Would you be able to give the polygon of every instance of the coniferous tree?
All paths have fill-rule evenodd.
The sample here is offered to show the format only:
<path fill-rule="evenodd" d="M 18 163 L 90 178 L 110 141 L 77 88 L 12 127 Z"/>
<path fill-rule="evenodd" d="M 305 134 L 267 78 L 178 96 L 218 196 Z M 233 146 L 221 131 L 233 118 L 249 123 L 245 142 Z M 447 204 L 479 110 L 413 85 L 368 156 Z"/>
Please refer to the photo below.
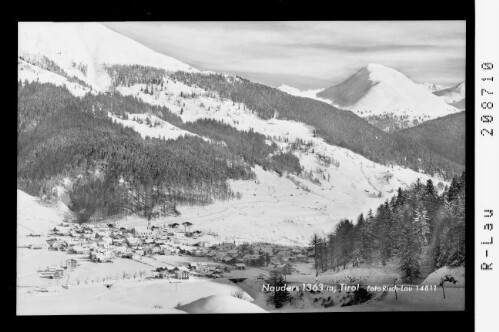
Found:
<path fill-rule="evenodd" d="M 338 253 L 339 259 L 338 263 L 342 265 L 344 270 L 347 264 L 351 261 L 353 257 L 354 243 L 354 227 L 352 222 L 346 219 L 339 222 L 336 226 L 335 230 L 336 236 L 336 242 Z"/>
<path fill-rule="evenodd" d="M 274 291 L 269 292 L 267 296 L 267 303 L 273 304 L 277 310 L 285 305 L 284 304 L 290 300 L 289 292 L 286 287 L 286 282 L 285 284 L 284 278 L 281 272 L 276 270 L 271 270 L 269 274 L 270 274 L 269 278 L 266 281 L 267 284 L 274 287 Z"/>
<path fill-rule="evenodd" d="M 354 248 L 353 257 L 354 255 L 356 261 L 356 265 L 361 261 L 363 261 L 362 253 L 361 248 L 364 248 L 365 244 L 364 243 L 365 240 L 363 231 L 364 233 L 365 222 L 363 214 L 361 213 L 357 219 L 357 221 L 354 228 Z"/>
<path fill-rule="evenodd" d="M 403 217 L 401 224 L 401 233 L 398 242 L 398 249 L 399 267 L 404 273 L 404 279 L 410 282 L 418 278 L 420 273 L 419 248 L 419 244 L 415 237 L 417 237 L 416 230 L 414 223 L 414 219 L 408 208 L 402 213 Z"/>
<path fill-rule="evenodd" d="M 363 226 L 360 230 L 363 238 L 362 246 L 360 250 L 361 257 L 363 261 L 369 264 L 372 263 L 374 250 L 375 250 L 375 245 L 374 222 L 374 217 L 371 209 L 370 210 L 363 224 Z"/>
<path fill-rule="evenodd" d="M 416 208 L 414 212 L 415 216 L 414 217 L 414 222 L 413 220 L 416 235 L 416 239 L 418 246 L 418 250 L 421 251 L 423 247 L 427 245 L 428 241 L 427 237 L 429 233 L 428 219 L 426 209 L 420 203 Z"/>
<path fill-rule="evenodd" d="M 321 261 L 322 259 L 321 255 L 322 251 L 320 249 L 321 244 L 321 240 L 319 236 L 316 234 L 314 234 L 312 239 L 311 242 L 311 247 L 313 248 L 314 254 L 314 267 L 316 271 L 316 277 L 319 273 L 319 269 L 321 265 Z"/>
<path fill-rule="evenodd" d="M 327 235 L 323 241 L 327 241 L 327 258 L 325 268 L 338 270 L 339 266 L 345 267 L 350 262 L 355 268 L 360 262 L 368 263 L 375 262 L 374 257 L 379 257 L 379 263 L 385 263 L 392 258 L 398 259 L 399 267 L 404 272 L 404 280 L 411 282 L 417 280 L 420 276 L 422 266 L 428 266 L 431 270 L 445 266 L 460 266 L 464 264 L 465 246 L 465 177 L 462 175 L 456 179 L 451 187 L 446 188 L 440 196 L 435 190 L 431 181 L 424 184 L 416 184 L 405 190 L 399 188 L 397 195 L 381 204 L 376 211 L 376 216 L 370 210 L 366 218 L 360 214 L 354 227 L 348 220 L 341 220 L 337 225 L 334 232 Z M 430 228 L 431 216 L 429 210 L 432 211 L 434 227 Z M 454 192 L 449 201 L 449 190 L 453 187 Z M 322 267 L 320 260 L 317 266 Z"/>
<path fill-rule="evenodd" d="M 430 233 L 432 233 L 435 227 L 436 219 L 436 214 L 438 210 L 439 201 L 438 196 L 431 179 L 428 179 L 426 186 L 426 189 L 423 195 L 422 200 L 428 216 Z"/>
<path fill-rule="evenodd" d="M 389 204 L 387 200 L 382 206 L 381 204 L 378 216 L 378 232 L 379 245 L 378 243 L 382 265 L 386 265 L 386 263 L 390 258 L 394 249 L 394 241 L 396 237 L 397 229 L 394 229 L 392 212 Z"/>

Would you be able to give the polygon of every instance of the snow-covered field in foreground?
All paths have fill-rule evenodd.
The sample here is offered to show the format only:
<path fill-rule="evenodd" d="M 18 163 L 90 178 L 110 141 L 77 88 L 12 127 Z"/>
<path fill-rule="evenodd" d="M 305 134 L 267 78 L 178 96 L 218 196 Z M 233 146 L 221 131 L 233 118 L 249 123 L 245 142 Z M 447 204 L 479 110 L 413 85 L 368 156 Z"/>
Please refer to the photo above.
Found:
<path fill-rule="evenodd" d="M 397 292 L 397 298 L 394 292 L 388 292 L 380 298 L 362 304 L 342 307 L 336 306 L 318 309 L 316 308 L 293 308 L 287 307 L 280 310 L 269 310 L 269 312 L 286 312 L 290 313 L 307 312 L 351 312 L 404 311 L 460 311 L 465 309 L 465 288 L 450 288 L 446 290 L 446 297 L 444 300 L 441 288 L 434 291 L 425 291 L 413 290 L 409 292 Z"/>
<path fill-rule="evenodd" d="M 66 284 L 66 282 L 72 285 L 101 281 L 102 278 L 121 279 L 124 271 L 131 276 L 135 274 L 138 276 L 140 272 L 144 272 L 146 276 L 151 276 L 154 267 L 134 260 L 117 258 L 111 263 L 94 263 L 88 260 L 88 255 L 72 255 L 65 252 L 57 251 L 52 251 L 45 249 L 35 250 L 18 248 L 17 253 L 18 264 L 17 269 L 17 285 L 24 287 L 46 287 Z M 62 279 L 55 279 L 41 278 L 38 276 L 37 269 L 53 265 L 59 266 L 64 264 L 68 258 L 77 259 L 80 265 L 78 268 L 71 272 L 68 280 L 66 276 Z"/>
<path fill-rule="evenodd" d="M 213 313 L 266 313 L 266 311 L 253 303 L 231 296 L 217 295 L 215 296 L 211 296 L 197 300 L 184 306 L 181 306 L 177 309 L 190 313 L 198 314 Z"/>
<path fill-rule="evenodd" d="M 85 285 L 72 287 L 68 289 L 52 287 L 57 291 L 45 293 L 29 293 L 27 288 L 17 288 L 17 315 L 83 314 L 103 314 L 184 313 L 185 311 L 175 309 L 179 305 L 185 305 L 204 297 L 215 295 L 224 297 L 229 296 L 240 289 L 229 281 L 220 279 L 200 279 L 193 277 L 191 279 L 178 282 L 171 282 L 165 279 L 161 280 L 117 282 L 109 289 L 102 284 Z M 251 307 L 252 303 L 248 302 L 247 307 Z M 241 311 L 245 308 L 241 306 Z"/>
<path fill-rule="evenodd" d="M 439 284 L 443 278 L 448 275 L 452 277 L 458 282 L 454 285 L 460 287 L 465 285 L 465 271 L 464 267 L 458 267 L 452 268 L 445 266 L 431 273 L 423 282 L 423 284 Z M 453 287 L 454 284 L 446 282 L 445 287 Z"/>

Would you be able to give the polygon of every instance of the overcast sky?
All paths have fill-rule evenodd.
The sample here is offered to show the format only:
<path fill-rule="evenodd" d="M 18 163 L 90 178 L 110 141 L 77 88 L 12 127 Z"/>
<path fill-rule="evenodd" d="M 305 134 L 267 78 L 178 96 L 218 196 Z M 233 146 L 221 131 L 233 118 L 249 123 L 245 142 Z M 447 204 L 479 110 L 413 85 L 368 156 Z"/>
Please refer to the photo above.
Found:
<path fill-rule="evenodd" d="M 327 87 L 341 81 L 361 67 L 369 63 L 379 63 L 399 70 L 417 82 L 427 81 L 447 85 L 453 85 L 465 80 L 465 21 L 403 21 L 323 22 L 120 22 L 106 23 L 107 26 L 161 53 L 168 55 L 199 69 L 236 74 L 254 81 L 273 86 L 285 84 L 302 89 Z"/>

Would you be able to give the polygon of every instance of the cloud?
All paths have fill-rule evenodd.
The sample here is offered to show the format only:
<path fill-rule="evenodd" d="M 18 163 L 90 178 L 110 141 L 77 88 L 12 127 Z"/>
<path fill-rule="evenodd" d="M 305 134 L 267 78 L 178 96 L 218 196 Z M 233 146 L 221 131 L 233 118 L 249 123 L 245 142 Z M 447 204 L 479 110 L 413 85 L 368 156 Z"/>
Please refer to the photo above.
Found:
<path fill-rule="evenodd" d="M 444 84 L 455 84 L 465 79 L 465 41 L 466 25 L 464 21 L 368 21 L 322 22 L 122 22 L 106 23 L 107 26 L 157 51 L 176 58 L 197 68 L 232 73 L 271 85 L 289 84 L 302 88 L 322 87 L 329 82 L 337 82 L 365 64 L 375 62 L 398 69 L 417 81 L 428 81 Z"/>

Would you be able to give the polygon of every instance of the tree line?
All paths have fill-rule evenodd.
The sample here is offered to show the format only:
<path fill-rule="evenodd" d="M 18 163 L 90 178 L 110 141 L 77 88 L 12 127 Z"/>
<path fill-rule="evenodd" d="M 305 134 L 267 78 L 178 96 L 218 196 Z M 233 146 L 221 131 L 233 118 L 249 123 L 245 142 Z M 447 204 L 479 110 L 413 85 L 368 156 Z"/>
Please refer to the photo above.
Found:
<path fill-rule="evenodd" d="M 323 271 L 345 269 L 349 264 L 353 267 L 363 264 L 381 263 L 385 265 L 388 261 L 394 259 L 403 273 L 406 281 L 414 281 L 420 277 L 422 266 L 427 266 L 431 272 L 443 266 L 463 266 L 465 258 L 465 172 L 461 176 L 453 178 L 450 185 L 439 195 L 430 178 L 425 185 L 419 181 L 406 190 L 399 188 L 396 196 L 380 205 L 374 212 L 370 210 L 366 216 L 360 214 L 355 223 L 347 219 L 342 220 L 336 225 L 335 230 L 324 237 L 315 234 L 311 241 L 311 246 L 314 250 L 314 265 L 317 274 Z"/>
<path fill-rule="evenodd" d="M 116 64 L 112 65 L 107 65 L 105 68 L 107 72 L 111 78 L 113 86 L 126 86 L 128 87 L 135 84 L 161 84 L 163 79 L 166 74 L 166 70 L 153 67 L 140 65 L 123 65 Z"/>
<path fill-rule="evenodd" d="M 70 194 L 72 208 L 83 222 L 95 214 L 105 216 L 134 212 L 152 216 L 156 207 L 160 205 L 164 211 L 176 212 L 175 204 L 209 204 L 215 199 L 231 199 L 240 196 L 230 190 L 227 180 L 251 179 L 255 176 L 250 167 L 256 164 L 280 172 L 299 172 L 301 168 L 298 160 L 293 154 L 277 152 L 277 145 L 267 144 L 265 136 L 251 131 L 239 131 L 226 124 L 211 120 L 199 120 L 193 123 L 186 124 L 166 108 L 151 106 L 136 99 L 115 93 L 88 95 L 81 98 L 73 96 L 66 88 L 48 84 L 18 82 L 18 187 L 34 195 L 49 196 L 55 186 L 62 178 L 67 177 L 74 180 Z M 151 138 L 144 140 L 133 130 L 115 123 L 107 116 L 110 111 L 117 114 L 138 113 L 149 113 L 154 114 L 180 127 L 210 138 L 211 142 L 195 136 L 184 136 L 174 140 Z M 135 207 L 135 211 L 124 211 L 130 206 Z"/>

